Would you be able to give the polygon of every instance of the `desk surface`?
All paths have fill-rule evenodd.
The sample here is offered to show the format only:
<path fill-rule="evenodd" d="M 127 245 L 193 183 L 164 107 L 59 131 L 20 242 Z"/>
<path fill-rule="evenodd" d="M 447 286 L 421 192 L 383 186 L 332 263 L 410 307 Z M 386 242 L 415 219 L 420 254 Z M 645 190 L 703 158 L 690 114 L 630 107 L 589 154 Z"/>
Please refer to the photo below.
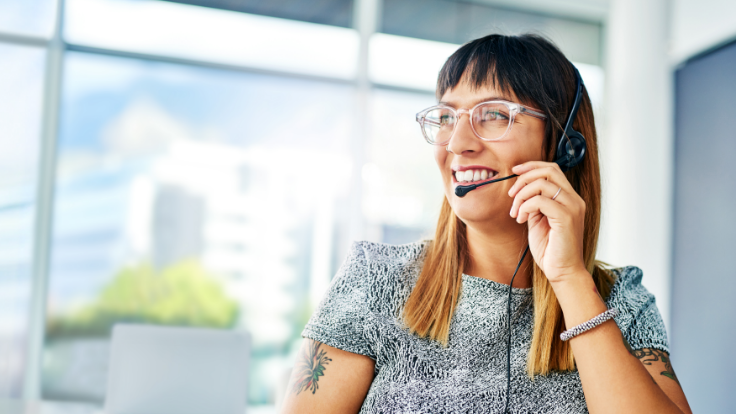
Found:
<path fill-rule="evenodd" d="M 0 398 L 0 414 L 105 414 L 99 407 L 90 404 L 46 401 L 28 401 L 4 399 Z M 247 407 L 246 414 L 276 414 L 276 408 L 272 406 Z"/>

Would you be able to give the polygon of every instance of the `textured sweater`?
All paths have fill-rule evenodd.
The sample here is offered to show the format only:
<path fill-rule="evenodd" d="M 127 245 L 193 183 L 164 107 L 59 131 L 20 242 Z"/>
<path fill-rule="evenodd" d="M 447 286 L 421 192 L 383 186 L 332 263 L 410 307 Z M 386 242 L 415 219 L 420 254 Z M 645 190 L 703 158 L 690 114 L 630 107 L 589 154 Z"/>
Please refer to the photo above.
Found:
<path fill-rule="evenodd" d="M 366 355 L 375 361 L 375 376 L 360 413 L 499 413 L 504 411 L 506 393 L 506 355 L 508 335 L 507 301 L 508 285 L 463 274 L 460 297 L 451 322 L 448 346 L 410 334 L 400 321 L 400 312 L 418 278 L 427 241 L 398 246 L 358 241 L 352 245 L 348 257 L 333 280 L 327 293 L 304 329 L 303 336 L 349 352 Z M 509 408 L 511 413 L 588 413 L 578 371 L 554 372 L 531 380 L 526 373 L 526 360 L 530 347 L 533 329 L 533 313 L 532 288 L 512 288 L 511 393 Z M 665 328 L 653 296 L 641 284 L 642 272 L 637 266 L 614 269 L 617 278 L 606 304 L 620 311 L 614 320 L 633 349 L 654 348 L 669 352 Z"/>

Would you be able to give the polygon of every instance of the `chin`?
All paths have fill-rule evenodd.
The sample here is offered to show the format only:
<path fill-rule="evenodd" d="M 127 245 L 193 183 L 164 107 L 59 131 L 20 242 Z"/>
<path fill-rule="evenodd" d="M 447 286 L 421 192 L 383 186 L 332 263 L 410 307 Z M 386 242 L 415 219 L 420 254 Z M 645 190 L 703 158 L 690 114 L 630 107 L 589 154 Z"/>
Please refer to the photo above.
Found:
<path fill-rule="evenodd" d="M 511 219 L 509 212 L 511 206 L 511 202 L 499 202 L 496 195 L 486 194 L 480 193 L 481 188 L 472 191 L 462 198 L 456 197 L 453 190 L 450 200 L 450 205 L 457 216 L 464 222 L 476 222 L 493 221 L 505 218 Z"/>

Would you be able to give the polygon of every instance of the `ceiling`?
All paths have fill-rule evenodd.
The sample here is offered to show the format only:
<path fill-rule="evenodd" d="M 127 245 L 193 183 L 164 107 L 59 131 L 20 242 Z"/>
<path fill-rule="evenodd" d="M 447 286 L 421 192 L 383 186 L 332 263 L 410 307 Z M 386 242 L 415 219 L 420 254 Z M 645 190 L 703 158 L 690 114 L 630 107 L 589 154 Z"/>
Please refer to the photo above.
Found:
<path fill-rule="evenodd" d="M 286 0 L 272 1 L 250 0 L 167 0 L 169 1 L 222 9 L 284 18 L 345 27 L 352 26 L 353 0 Z M 611 0 L 457 0 L 443 0 L 448 2 L 465 3 L 472 3 L 510 10 L 520 11 L 597 23 L 605 21 Z"/>
<path fill-rule="evenodd" d="M 521 1 L 515 0 L 458 0 L 474 3 L 510 9 L 551 15 L 559 17 L 564 17 L 590 21 L 593 22 L 601 22 L 605 21 L 607 16 L 610 0 L 525 0 Z"/>

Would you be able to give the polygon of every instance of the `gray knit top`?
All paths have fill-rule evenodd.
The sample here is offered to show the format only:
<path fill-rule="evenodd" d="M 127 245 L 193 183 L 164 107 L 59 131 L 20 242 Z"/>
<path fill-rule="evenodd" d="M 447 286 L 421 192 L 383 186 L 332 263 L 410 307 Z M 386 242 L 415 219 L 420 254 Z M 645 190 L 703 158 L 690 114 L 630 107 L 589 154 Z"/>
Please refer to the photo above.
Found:
<path fill-rule="evenodd" d="M 451 324 L 448 347 L 444 348 L 439 343 L 410 334 L 402 325 L 399 314 L 420 273 L 426 241 L 398 246 L 358 241 L 352 245 L 348 257 L 333 280 L 327 293 L 304 329 L 303 336 L 343 350 L 368 356 L 375 361 L 375 376 L 360 413 L 500 413 L 504 410 L 506 387 L 506 354 L 508 334 L 507 315 L 508 285 L 463 274 L 461 293 Z M 533 328 L 532 288 L 512 288 L 511 396 L 509 405 L 511 413 L 588 413 L 578 372 L 556 372 L 530 380 L 526 373 L 526 358 L 530 347 Z M 641 284 L 642 272 L 637 266 L 614 269 L 617 279 L 606 304 L 619 310 L 615 321 L 633 349 L 654 348 L 669 352 L 666 331 L 654 298 Z"/>

